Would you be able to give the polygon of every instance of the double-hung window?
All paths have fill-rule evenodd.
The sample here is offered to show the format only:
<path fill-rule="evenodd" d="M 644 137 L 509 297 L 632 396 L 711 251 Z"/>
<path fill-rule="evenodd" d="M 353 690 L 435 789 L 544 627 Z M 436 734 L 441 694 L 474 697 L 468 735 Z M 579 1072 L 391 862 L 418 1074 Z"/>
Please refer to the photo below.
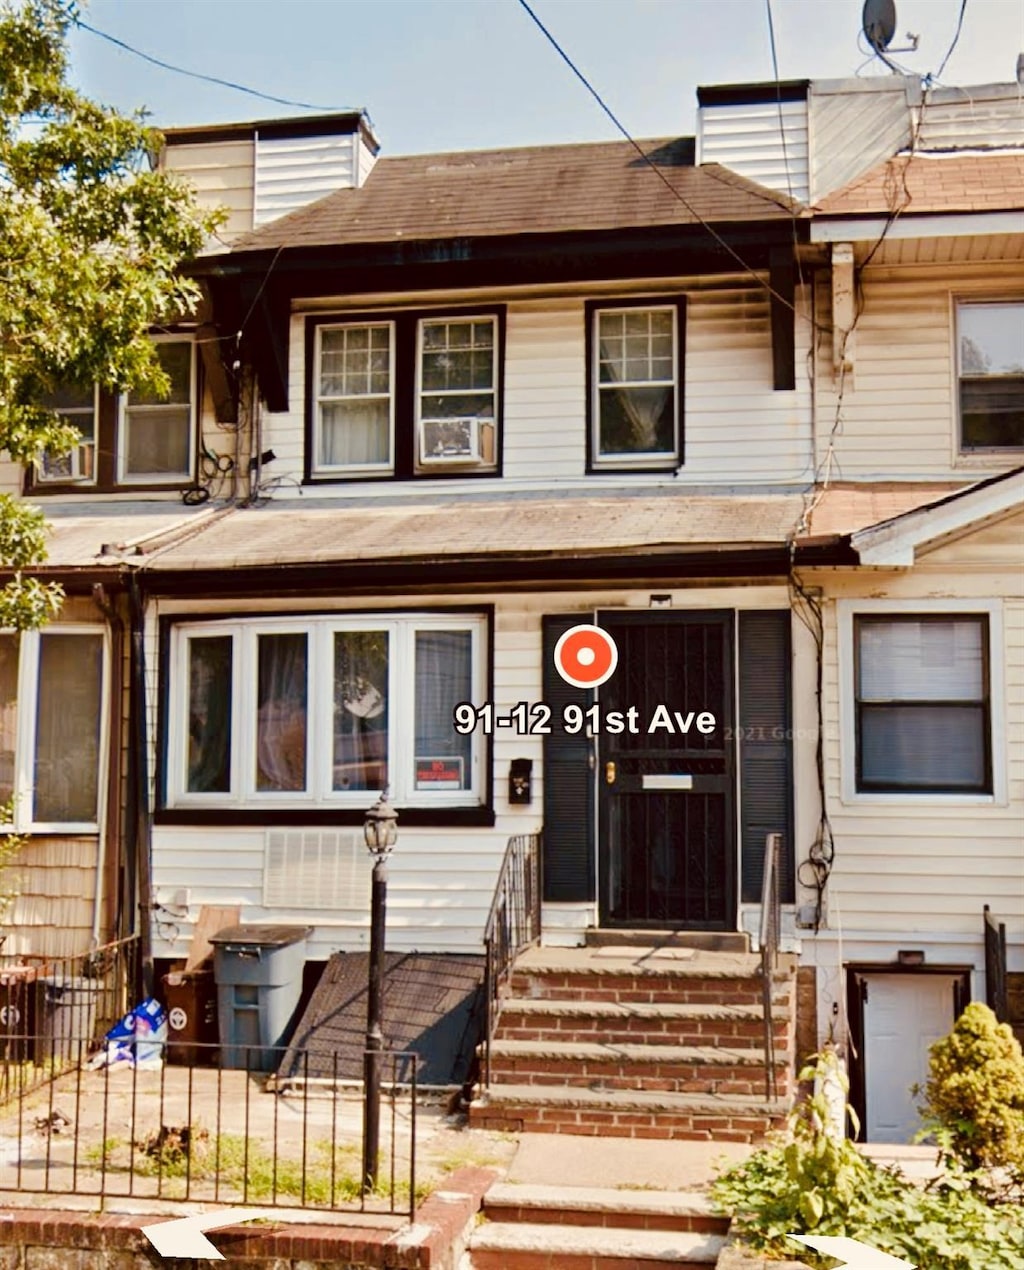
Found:
<path fill-rule="evenodd" d="M 309 480 L 488 475 L 498 471 L 499 452 L 502 313 L 496 311 L 423 315 L 409 312 L 341 320 L 311 319 L 311 392 L 307 466 Z"/>
<path fill-rule="evenodd" d="M 480 741 L 456 733 L 452 715 L 459 702 L 483 699 L 485 619 L 477 615 L 384 614 L 202 622 L 173 627 L 167 800 L 170 806 L 282 805 L 295 808 L 365 806 L 367 793 L 389 786 L 395 803 L 407 806 L 479 806 L 484 798 Z"/>
<path fill-rule="evenodd" d="M 106 638 L 102 627 L 50 625 L 43 632 L 0 633 L 0 803 L 13 809 L 9 820 L 18 831 L 95 832 L 99 823 L 104 764 Z"/>
<path fill-rule="evenodd" d="M 1024 300 L 983 302 L 962 302 L 957 305 L 957 363 L 959 390 L 960 448 L 965 452 L 1024 448 Z"/>
<path fill-rule="evenodd" d="M 856 729 L 856 790 L 861 792 L 989 794 L 993 791 L 988 618 L 984 613 L 927 614 L 882 613 L 856 615 L 853 623 Z"/>
<path fill-rule="evenodd" d="M 647 301 L 625 304 L 587 304 L 589 370 L 588 375 L 589 465 L 594 470 L 674 469 L 682 460 L 682 356 L 684 317 L 683 301 L 666 302 Z"/>
<path fill-rule="evenodd" d="M 195 479 L 198 424 L 198 363 L 196 343 L 189 335 L 154 336 L 156 356 L 170 383 L 167 395 L 137 392 L 117 395 L 102 389 L 60 388 L 41 401 L 79 431 L 79 441 L 68 454 L 57 456 L 45 451 L 39 457 L 29 478 L 31 490 L 53 492 L 87 487 L 107 492 L 124 486 L 154 488 L 186 486 Z"/>

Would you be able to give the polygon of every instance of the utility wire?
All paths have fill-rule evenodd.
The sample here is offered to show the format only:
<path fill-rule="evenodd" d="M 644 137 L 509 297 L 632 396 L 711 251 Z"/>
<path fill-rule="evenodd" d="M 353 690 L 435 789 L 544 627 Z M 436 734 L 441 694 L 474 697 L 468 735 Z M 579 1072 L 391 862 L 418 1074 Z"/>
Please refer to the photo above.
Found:
<path fill-rule="evenodd" d="M 238 91 L 276 104 L 325 113 L 356 113 L 355 107 L 321 106 L 269 94 L 229 80 L 187 69 L 167 62 L 136 48 L 122 40 L 96 28 L 79 18 L 75 21 L 78 27 L 160 68 L 200 80 Z"/>
<path fill-rule="evenodd" d="M 938 69 L 933 76 L 928 76 L 929 80 L 940 80 L 944 70 L 952 54 L 956 47 L 960 37 L 967 5 L 967 0 L 961 0 L 961 4 L 958 17 L 956 29 L 951 43 Z"/>
<path fill-rule="evenodd" d="M 763 290 L 803 320 L 810 322 L 810 318 L 799 310 L 797 306 L 772 288 L 713 227 L 699 214 L 685 197 L 671 182 L 638 143 L 552 34 L 526 0 L 519 0 L 520 5 L 545 37 L 559 56 L 592 97 L 617 130 L 635 150 L 641 159 L 705 231 L 718 243 Z"/>

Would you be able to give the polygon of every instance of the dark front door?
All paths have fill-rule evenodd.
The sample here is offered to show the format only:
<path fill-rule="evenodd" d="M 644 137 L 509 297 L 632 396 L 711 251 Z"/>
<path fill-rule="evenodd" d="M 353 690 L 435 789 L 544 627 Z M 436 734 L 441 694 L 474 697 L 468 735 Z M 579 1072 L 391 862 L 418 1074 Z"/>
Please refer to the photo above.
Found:
<path fill-rule="evenodd" d="M 597 737 L 599 806 L 601 922 L 615 926 L 706 929 L 733 929 L 735 922 L 735 862 L 733 724 L 733 614 L 729 612 L 671 612 L 634 614 L 602 613 L 597 620 L 616 642 L 620 654 L 616 671 L 598 691 L 601 729 Z M 625 730 L 611 733 L 605 725 L 621 714 Z M 713 729 L 705 716 L 714 715 Z"/>

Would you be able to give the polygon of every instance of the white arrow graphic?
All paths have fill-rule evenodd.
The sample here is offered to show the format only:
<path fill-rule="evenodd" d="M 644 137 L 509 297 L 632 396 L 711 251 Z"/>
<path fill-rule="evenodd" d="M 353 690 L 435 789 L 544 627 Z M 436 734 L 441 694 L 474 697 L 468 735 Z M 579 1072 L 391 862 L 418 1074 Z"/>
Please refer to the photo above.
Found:
<path fill-rule="evenodd" d="M 161 1256 L 169 1258 L 201 1258 L 211 1260 L 226 1260 L 224 1256 L 205 1236 L 203 1232 L 262 1218 L 279 1217 L 280 1213 L 267 1209 L 255 1209 L 238 1208 L 220 1210 L 187 1218 L 175 1219 L 143 1227 L 142 1231 Z"/>
<path fill-rule="evenodd" d="M 790 1238 L 826 1255 L 842 1260 L 846 1270 L 916 1270 L 914 1264 L 881 1251 L 849 1237 L 800 1235 L 792 1234 Z"/>

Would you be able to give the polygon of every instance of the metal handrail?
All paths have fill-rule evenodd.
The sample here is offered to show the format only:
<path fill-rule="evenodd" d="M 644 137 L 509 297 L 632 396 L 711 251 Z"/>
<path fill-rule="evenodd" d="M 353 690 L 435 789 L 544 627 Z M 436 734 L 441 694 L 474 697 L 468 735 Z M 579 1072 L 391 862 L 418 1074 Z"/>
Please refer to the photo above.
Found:
<path fill-rule="evenodd" d="M 491 1069 L 491 1045 L 498 1017 L 501 988 L 510 975 L 515 959 L 523 950 L 539 940 L 541 927 L 541 895 L 540 880 L 541 832 L 516 836 L 509 838 L 499 872 L 484 932 L 485 962 L 485 1017 L 483 1071 L 483 1085 L 490 1085 Z"/>
<path fill-rule="evenodd" d="M 1007 980 L 1006 923 L 997 923 L 991 914 L 989 905 L 985 904 L 983 909 L 984 925 L 986 987 L 986 1002 L 1000 1022 L 1007 1022 L 1009 1017 Z"/>
<path fill-rule="evenodd" d="M 761 965 L 765 1076 L 765 1099 L 770 1100 L 778 1098 L 778 1088 L 772 1003 L 774 977 L 778 962 L 781 921 L 781 896 L 779 882 L 782 840 L 781 833 L 770 833 L 766 836 L 764 857 L 759 934 Z"/>

